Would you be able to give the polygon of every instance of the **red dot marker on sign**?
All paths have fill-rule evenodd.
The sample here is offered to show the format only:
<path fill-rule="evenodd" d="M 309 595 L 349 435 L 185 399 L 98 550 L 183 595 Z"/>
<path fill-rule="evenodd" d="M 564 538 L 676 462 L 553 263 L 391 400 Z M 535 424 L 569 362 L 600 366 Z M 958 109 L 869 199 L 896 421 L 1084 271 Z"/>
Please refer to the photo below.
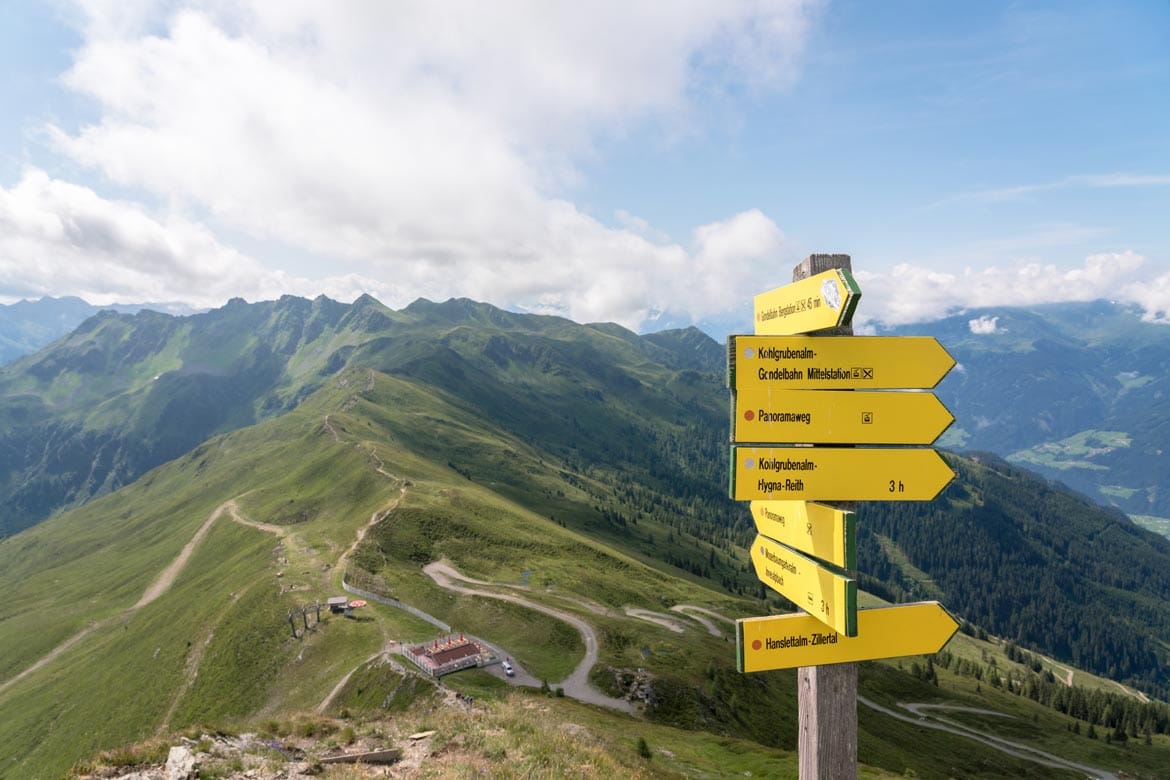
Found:
<path fill-rule="evenodd" d="M 760 650 L 762 646 L 762 642 L 758 639 L 757 639 L 752 642 L 752 649 L 756 651 Z"/>
<path fill-rule="evenodd" d="M 755 415 L 753 411 L 747 410 L 744 414 L 745 420 L 750 421 L 754 420 Z"/>

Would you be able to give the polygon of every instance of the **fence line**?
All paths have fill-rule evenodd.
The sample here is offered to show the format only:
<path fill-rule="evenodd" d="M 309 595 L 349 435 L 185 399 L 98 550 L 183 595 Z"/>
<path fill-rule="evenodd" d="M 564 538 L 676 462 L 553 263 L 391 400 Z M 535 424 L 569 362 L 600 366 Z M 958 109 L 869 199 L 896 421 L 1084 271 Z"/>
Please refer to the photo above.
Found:
<path fill-rule="evenodd" d="M 435 617 L 416 608 L 394 599 L 351 586 L 346 580 L 343 573 L 342 587 L 347 592 L 375 602 L 403 610 L 449 633 L 453 630 L 449 625 Z"/>

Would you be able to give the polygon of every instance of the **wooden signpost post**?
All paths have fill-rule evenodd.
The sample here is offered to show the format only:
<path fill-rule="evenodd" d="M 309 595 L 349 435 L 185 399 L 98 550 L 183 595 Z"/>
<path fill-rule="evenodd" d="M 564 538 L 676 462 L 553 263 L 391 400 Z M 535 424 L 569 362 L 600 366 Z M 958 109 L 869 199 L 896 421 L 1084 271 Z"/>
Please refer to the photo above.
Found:
<path fill-rule="evenodd" d="M 812 255 L 793 270 L 793 284 L 755 296 L 755 334 L 728 337 L 728 382 L 731 392 L 730 494 L 737 500 L 749 501 L 759 535 L 751 547 L 751 558 L 759 580 L 807 612 L 737 620 L 738 665 L 741 673 L 799 667 L 799 759 L 801 780 L 857 778 L 857 661 L 939 652 L 954 633 L 958 623 L 936 602 L 857 609 L 854 501 L 930 500 L 941 492 L 954 476 L 935 450 L 919 447 L 859 447 L 846 445 L 930 445 L 954 420 L 932 393 L 859 392 L 932 389 L 956 363 L 935 339 L 918 337 L 852 337 L 851 320 L 862 293 L 852 277 L 849 255 Z"/>

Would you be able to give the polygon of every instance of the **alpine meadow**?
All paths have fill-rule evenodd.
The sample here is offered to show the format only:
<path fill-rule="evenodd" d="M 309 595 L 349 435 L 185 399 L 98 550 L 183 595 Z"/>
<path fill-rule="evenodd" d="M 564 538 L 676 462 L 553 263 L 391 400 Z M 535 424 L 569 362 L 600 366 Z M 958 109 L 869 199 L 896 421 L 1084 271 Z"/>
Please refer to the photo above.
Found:
<path fill-rule="evenodd" d="M 695 328 L 639 336 L 619 326 L 508 312 L 463 298 L 391 310 L 367 296 L 351 304 L 286 297 L 191 315 L 101 312 L 46 348 L 0 367 L 3 529 L 0 550 L 0 778 L 112 776 L 163 764 L 173 744 L 206 751 L 199 776 L 263 776 L 304 766 L 333 778 L 366 776 L 322 761 L 354 744 L 401 748 L 417 776 L 796 777 L 796 685 L 794 672 L 737 673 L 734 619 L 794 609 L 759 583 L 747 552 L 756 532 L 747 508 L 728 499 L 726 349 Z M 1169 761 L 1170 540 L 987 451 L 947 454 L 958 478 L 933 502 L 858 506 L 858 564 L 863 606 L 937 598 L 962 620 L 962 631 L 937 655 L 861 664 L 858 750 L 862 777 L 1079 777 L 1095 771 L 1164 778 Z M 411 665 L 402 649 L 457 636 L 477 637 L 517 668 L 473 668 L 436 678 Z M 323 605 L 343 593 L 369 603 L 342 616 Z M 249 746 L 230 758 L 206 746 L 233 740 Z M 413 734 L 426 752 L 410 760 Z"/>

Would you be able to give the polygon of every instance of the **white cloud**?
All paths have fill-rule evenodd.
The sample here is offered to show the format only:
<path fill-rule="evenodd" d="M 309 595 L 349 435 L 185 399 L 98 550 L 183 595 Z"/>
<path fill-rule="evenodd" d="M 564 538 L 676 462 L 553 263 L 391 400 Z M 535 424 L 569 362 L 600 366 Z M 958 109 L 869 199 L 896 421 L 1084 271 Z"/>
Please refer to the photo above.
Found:
<path fill-rule="evenodd" d="M 965 202 L 1004 203 L 1027 201 L 1041 193 L 1073 189 L 1134 188 L 1170 188 L 1170 175 L 1160 174 L 1141 174 L 1116 172 L 1105 174 L 1086 174 L 1072 175 L 1048 182 L 1012 186 L 969 191 L 946 198 L 941 203 Z"/>
<path fill-rule="evenodd" d="M 1170 272 L 1148 279 L 1136 280 L 1126 285 L 1122 288 L 1119 298 L 1139 305 L 1143 310 L 1143 320 L 1165 324 L 1170 324 Z"/>
<path fill-rule="evenodd" d="M 1009 267 L 992 266 L 982 270 L 965 269 L 962 273 L 941 272 L 908 264 L 899 264 L 888 274 L 878 275 L 863 271 L 854 272 L 864 294 L 857 316 L 860 320 L 881 322 L 892 325 L 936 319 L 958 311 L 989 306 L 1026 306 L 1055 302 L 1109 299 L 1141 305 L 1147 319 L 1165 321 L 1170 310 L 1170 273 L 1151 279 L 1141 279 L 1145 258 L 1131 251 L 1091 254 L 1080 267 L 1064 271 L 1051 264 L 1023 263 Z"/>
<path fill-rule="evenodd" d="M 998 332 L 998 317 L 990 317 L 985 315 L 975 319 L 969 320 L 968 325 L 971 333 L 978 335 L 989 335 Z"/>
<path fill-rule="evenodd" d="M 43 295 L 77 295 L 93 303 L 160 301 L 183 301 L 196 306 L 217 306 L 229 297 L 270 298 L 286 291 L 314 294 L 322 289 L 353 298 L 372 282 L 346 276 L 312 282 L 277 272 L 264 271 L 253 259 L 219 242 L 204 226 L 175 215 L 153 216 L 138 204 L 102 198 L 91 189 L 51 178 L 44 171 L 29 169 L 13 189 L 0 188 L 0 296 L 10 300 Z"/>
<path fill-rule="evenodd" d="M 555 311 L 579 319 L 611 319 L 635 327 L 651 312 L 668 308 L 701 317 L 751 294 L 751 264 L 778 251 L 784 237 L 770 219 L 754 209 L 696 229 L 690 248 L 668 240 L 650 224 L 620 215 L 618 227 L 601 223 L 567 199 L 580 177 L 576 164 L 599 138 L 641 124 L 687 125 L 695 94 L 732 86 L 766 90 L 793 79 L 815 3 L 702 0 L 661 8 L 616 2 L 573 4 L 463 2 L 413 5 L 360 2 L 339 6 L 303 1 L 225 3 L 209 0 L 174 12 L 169 4 L 103 2 L 82 2 L 84 43 L 63 82 L 98 105 L 101 119 L 82 128 L 51 127 L 57 149 L 130 191 L 146 190 L 195 225 L 197 216 L 271 246 L 281 243 L 324 260 L 346 280 L 379 279 L 387 304 L 400 305 L 417 296 L 465 295 L 502 304 Z M 281 279 L 282 271 L 269 271 L 265 284 Z"/>

